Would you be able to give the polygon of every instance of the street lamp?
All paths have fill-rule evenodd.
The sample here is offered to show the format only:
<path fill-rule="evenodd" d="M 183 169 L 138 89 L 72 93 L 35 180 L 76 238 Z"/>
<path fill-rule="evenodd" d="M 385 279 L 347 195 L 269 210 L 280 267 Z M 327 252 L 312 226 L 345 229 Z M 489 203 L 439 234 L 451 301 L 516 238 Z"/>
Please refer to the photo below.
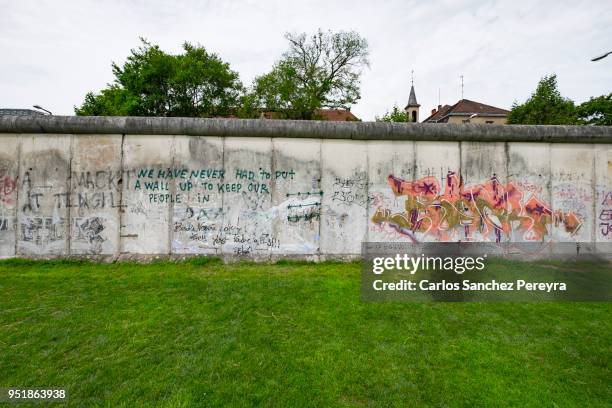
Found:
<path fill-rule="evenodd" d="M 611 54 L 612 54 L 612 51 L 608 52 L 600 56 L 596 57 L 590 60 L 593 62 L 598 61 L 605 58 L 606 57 Z"/>
<path fill-rule="evenodd" d="M 49 115 L 52 115 L 52 112 L 48 111 L 50 110 L 45 109 L 39 105 L 33 105 L 34 108 L 37 109 L 41 110 L 45 112 Z"/>
<path fill-rule="evenodd" d="M 479 116 L 479 114 L 477 113 L 475 113 L 470 116 L 469 117 L 464 123 L 470 123 L 472 119 Z"/>

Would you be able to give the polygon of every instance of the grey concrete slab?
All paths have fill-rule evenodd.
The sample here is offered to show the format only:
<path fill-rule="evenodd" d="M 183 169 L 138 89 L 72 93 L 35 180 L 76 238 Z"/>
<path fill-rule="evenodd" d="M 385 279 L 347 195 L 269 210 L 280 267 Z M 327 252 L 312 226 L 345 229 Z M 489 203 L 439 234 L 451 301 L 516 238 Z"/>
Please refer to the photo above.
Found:
<path fill-rule="evenodd" d="M 281 244 L 272 227 L 274 213 L 271 209 L 273 172 L 272 159 L 272 143 L 270 138 L 251 139 L 247 138 L 227 138 L 224 142 L 224 163 L 225 177 L 224 181 L 219 187 L 223 193 L 223 226 L 221 239 L 222 253 L 238 257 L 250 257 L 256 259 L 269 259 L 274 249 L 279 248 Z"/>
<path fill-rule="evenodd" d="M 171 230 L 172 254 L 219 254 L 222 246 L 221 242 L 223 235 L 223 191 L 218 187 L 225 184 L 226 177 L 224 167 L 223 139 L 218 137 L 198 137 L 176 136 L 175 141 L 175 148 L 174 167 L 185 170 L 177 180 L 176 191 L 182 198 L 180 203 L 175 203 L 172 216 Z"/>
<path fill-rule="evenodd" d="M 72 207 L 70 213 L 71 235 L 71 254 L 78 255 L 119 255 L 120 229 L 121 194 L 123 178 L 121 166 L 122 160 L 121 154 L 122 135 L 81 135 L 73 139 L 71 167 L 71 183 L 70 200 Z"/>
<path fill-rule="evenodd" d="M 123 169 L 125 176 L 122 192 L 122 205 L 126 206 L 121 218 L 121 253 L 144 254 L 170 254 L 171 221 L 174 203 L 182 198 L 177 195 L 175 182 L 177 169 L 174 165 L 174 136 L 160 135 L 142 136 L 128 135 L 124 137 L 123 150 Z"/>
<path fill-rule="evenodd" d="M 367 210 L 369 199 L 367 168 L 367 143 L 343 140 L 323 140 L 322 145 L 322 188 L 323 192 L 321 230 L 321 254 L 353 255 L 361 253 L 361 243 L 366 239 L 367 223 Z"/>
<path fill-rule="evenodd" d="M 68 256 L 70 252 L 69 232 L 71 207 L 70 192 L 71 145 L 72 135 L 49 135 L 42 137 L 38 135 L 31 135 L 21 138 L 21 153 L 19 163 L 18 210 L 18 233 L 17 254 L 27 256 Z"/>
<path fill-rule="evenodd" d="M 15 256 L 16 244 L 16 234 L 18 230 L 17 219 L 18 182 L 19 162 L 21 138 L 16 135 L 5 134 L 0 136 L 0 144 L 2 147 L 0 150 L 0 258 L 11 257 Z"/>
<path fill-rule="evenodd" d="M 278 138 L 272 140 L 273 150 L 272 195 L 272 204 L 271 208 L 273 233 L 279 240 L 279 247 L 273 247 L 273 254 L 279 256 L 302 256 L 306 258 L 318 254 L 320 247 L 320 231 L 321 209 L 323 194 L 321 183 L 321 140 L 302 140 Z"/>

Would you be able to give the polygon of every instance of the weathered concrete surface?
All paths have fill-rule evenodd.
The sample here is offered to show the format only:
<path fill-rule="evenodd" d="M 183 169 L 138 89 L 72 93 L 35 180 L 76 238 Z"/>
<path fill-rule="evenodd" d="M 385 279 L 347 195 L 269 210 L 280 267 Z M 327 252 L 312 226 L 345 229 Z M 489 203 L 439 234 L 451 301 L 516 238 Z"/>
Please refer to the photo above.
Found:
<path fill-rule="evenodd" d="M 361 250 L 361 242 L 365 240 L 367 229 L 367 207 L 369 202 L 367 166 L 367 144 L 363 141 L 333 140 L 323 140 L 321 156 L 322 172 L 322 199 L 321 244 L 321 252 L 326 255 L 344 255 L 359 254 Z"/>
<path fill-rule="evenodd" d="M 607 246 L 612 242 L 612 150 L 609 145 L 596 145 L 594 149 L 595 158 L 594 169 L 595 175 L 594 194 L 595 202 L 593 215 L 595 235 L 598 251 L 605 251 Z"/>
<path fill-rule="evenodd" d="M 307 256 L 320 254 L 320 223 L 322 211 L 322 197 L 321 140 L 300 140 L 280 138 L 272 139 L 273 147 L 273 171 L 271 175 L 272 183 L 271 197 L 273 205 L 270 214 L 273 228 L 272 233 L 278 240 L 278 246 L 272 246 L 274 257 L 302 255 Z"/>
<path fill-rule="evenodd" d="M 267 137 L 376 140 L 461 141 L 539 142 L 562 143 L 612 143 L 612 128 L 597 126 L 549 126 L 456 124 L 353 122 L 306 121 L 243 119 L 160 118 L 144 117 L 86 117 L 64 116 L 5 116 L 0 118 L 0 133 L 105 134 L 163 135 Z"/>
<path fill-rule="evenodd" d="M 579 220 L 580 226 L 577 231 L 568 230 L 566 222 L 561 221 L 554 224 L 552 238 L 555 242 L 595 242 L 594 227 L 594 216 L 593 211 L 595 198 L 594 193 L 594 151 L 593 146 L 553 145 L 551 149 L 551 179 L 552 209 L 561 212 L 563 217 L 574 216 Z"/>
<path fill-rule="evenodd" d="M 10 257 L 15 255 L 16 245 L 17 219 L 18 208 L 17 205 L 17 184 L 19 168 L 18 160 L 20 147 L 21 138 L 17 136 L 7 135 L 2 135 L 0 138 L 0 143 L 2 147 L 0 150 L 0 257 Z"/>
<path fill-rule="evenodd" d="M 181 195 L 182 199 L 180 203 L 175 203 L 172 215 L 172 246 L 171 250 L 173 254 L 216 254 L 221 252 L 223 236 L 223 192 L 216 188 L 216 182 L 221 180 L 221 173 L 224 168 L 223 159 L 223 139 L 218 137 L 197 137 L 177 136 L 174 141 L 175 149 L 174 160 L 175 168 L 182 169 L 189 169 L 189 174 L 173 181 L 176 193 Z"/>
<path fill-rule="evenodd" d="M 121 219 L 121 253 L 142 254 L 170 254 L 171 220 L 174 208 L 175 187 L 174 178 L 168 176 L 168 170 L 173 169 L 174 141 L 174 136 L 153 136 L 145 137 L 126 134 L 123 145 L 123 165 L 126 181 L 122 183 L 122 206 L 124 206 Z"/>
<path fill-rule="evenodd" d="M 609 253 L 612 242 L 612 128 L 585 127 L 526 127 L 360 124 L 313 122 L 173 119 L 157 118 L 34 118 L 28 119 L 0 118 L 0 257 L 98 256 L 106 259 L 159 255 L 177 257 L 202 254 L 266 260 L 287 257 L 314 259 L 358 257 L 362 241 L 377 242 L 483 241 L 504 243 L 549 242 L 597 243 L 596 252 Z"/>
<path fill-rule="evenodd" d="M 422 193 L 426 189 L 422 180 L 435 179 L 438 184 L 438 190 L 434 197 L 444 194 L 447 190 L 449 177 L 461 177 L 460 170 L 461 154 L 460 143 L 426 142 L 421 143 L 416 143 L 415 150 L 415 164 L 414 181 Z M 460 227 L 449 228 L 447 217 L 433 225 L 423 225 L 420 232 L 412 233 L 418 241 L 432 242 L 440 240 L 447 240 L 456 241 L 460 239 L 462 232 Z M 436 221 L 424 213 L 416 212 L 417 224 L 419 219 Z M 433 181 L 429 180 L 427 184 L 431 185 Z M 414 218 L 414 212 L 409 215 Z M 429 212 L 432 207 L 426 208 Z M 411 198 L 419 197 L 414 195 Z M 450 210 L 455 211 L 452 207 Z M 429 199 L 425 201 L 429 203 Z"/>
<path fill-rule="evenodd" d="M 385 141 L 369 141 L 367 146 L 368 150 L 368 195 L 369 199 L 368 212 L 368 219 L 372 220 L 380 209 L 388 210 L 391 214 L 402 214 L 405 210 L 405 199 L 401 196 L 397 196 L 393 193 L 388 181 L 388 176 L 393 175 L 409 181 L 414 181 L 415 163 L 415 142 Z M 390 224 L 369 222 L 368 227 L 367 242 L 400 242 L 405 241 L 406 237 L 399 233 Z"/>
<path fill-rule="evenodd" d="M 70 165 L 72 153 L 72 135 L 50 135 L 43 137 L 36 135 L 26 135 L 21 138 L 21 145 L 19 161 L 17 231 L 17 255 L 30 256 L 28 255 L 61 256 L 70 254 L 70 227 L 71 209 L 70 194 L 71 190 L 70 177 Z"/>
<path fill-rule="evenodd" d="M 519 204 L 523 206 L 533 198 L 545 208 L 551 209 L 552 195 L 551 189 L 552 185 L 550 176 L 551 172 L 551 145 L 536 143 L 514 143 L 506 145 L 506 159 L 508 171 L 508 182 L 515 186 L 520 191 L 521 197 Z M 521 220 L 513 220 L 510 241 L 515 242 L 528 242 L 539 241 L 541 237 L 536 229 L 527 229 L 521 228 Z M 512 203 L 508 206 L 513 207 Z"/>
<path fill-rule="evenodd" d="M 223 216 L 222 251 L 231 254 L 249 256 L 256 259 L 269 258 L 272 251 L 281 245 L 271 232 L 273 228 L 271 202 L 272 180 L 269 176 L 272 172 L 272 141 L 268 138 L 253 139 L 245 138 L 226 138 L 224 145 L 224 178 L 217 182 L 216 188 L 223 191 Z"/>
<path fill-rule="evenodd" d="M 70 235 L 71 239 L 70 252 L 77 255 L 109 255 L 116 254 L 119 250 L 120 236 L 120 209 L 122 178 L 122 165 L 121 161 L 122 135 L 82 135 L 73 138 L 72 145 L 70 204 L 71 231 Z"/>

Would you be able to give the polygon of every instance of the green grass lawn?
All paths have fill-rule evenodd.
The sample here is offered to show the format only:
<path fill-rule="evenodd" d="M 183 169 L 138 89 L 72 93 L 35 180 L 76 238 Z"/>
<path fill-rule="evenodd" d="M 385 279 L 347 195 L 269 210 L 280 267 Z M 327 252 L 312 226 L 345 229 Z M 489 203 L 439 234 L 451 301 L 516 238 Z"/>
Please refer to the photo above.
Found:
<path fill-rule="evenodd" d="M 185 263 L 157 263 L 146 265 L 123 263 L 101 265 L 75 262 L 34 262 L 15 260 L 0 262 L 0 387 L 63 387 L 69 391 L 69 406 L 303 406 L 534 406 L 612 406 L 612 374 L 609 367 L 612 352 L 611 307 L 610 303 L 365 303 L 360 300 L 359 264 L 225 264 L 195 260 Z"/>

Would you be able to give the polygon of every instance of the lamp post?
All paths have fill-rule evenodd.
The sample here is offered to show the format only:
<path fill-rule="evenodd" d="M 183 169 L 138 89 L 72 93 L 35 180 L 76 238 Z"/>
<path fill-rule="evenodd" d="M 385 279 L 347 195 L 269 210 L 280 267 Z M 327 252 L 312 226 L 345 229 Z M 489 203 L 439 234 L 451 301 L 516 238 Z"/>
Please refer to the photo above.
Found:
<path fill-rule="evenodd" d="M 612 54 L 612 51 L 608 52 L 600 56 L 596 57 L 590 60 L 593 62 L 598 61 L 605 58 L 606 57 L 611 54 Z"/>
<path fill-rule="evenodd" d="M 472 114 L 467 120 L 466 123 L 471 123 L 471 119 L 472 119 L 479 116 L 479 114 L 477 113 Z"/>
<path fill-rule="evenodd" d="M 48 111 L 50 110 L 45 109 L 39 105 L 33 105 L 34 108 L 40 110 L 44 111 L 45 112 L 49 115 L 52 115 L 52 112 Z"/>

